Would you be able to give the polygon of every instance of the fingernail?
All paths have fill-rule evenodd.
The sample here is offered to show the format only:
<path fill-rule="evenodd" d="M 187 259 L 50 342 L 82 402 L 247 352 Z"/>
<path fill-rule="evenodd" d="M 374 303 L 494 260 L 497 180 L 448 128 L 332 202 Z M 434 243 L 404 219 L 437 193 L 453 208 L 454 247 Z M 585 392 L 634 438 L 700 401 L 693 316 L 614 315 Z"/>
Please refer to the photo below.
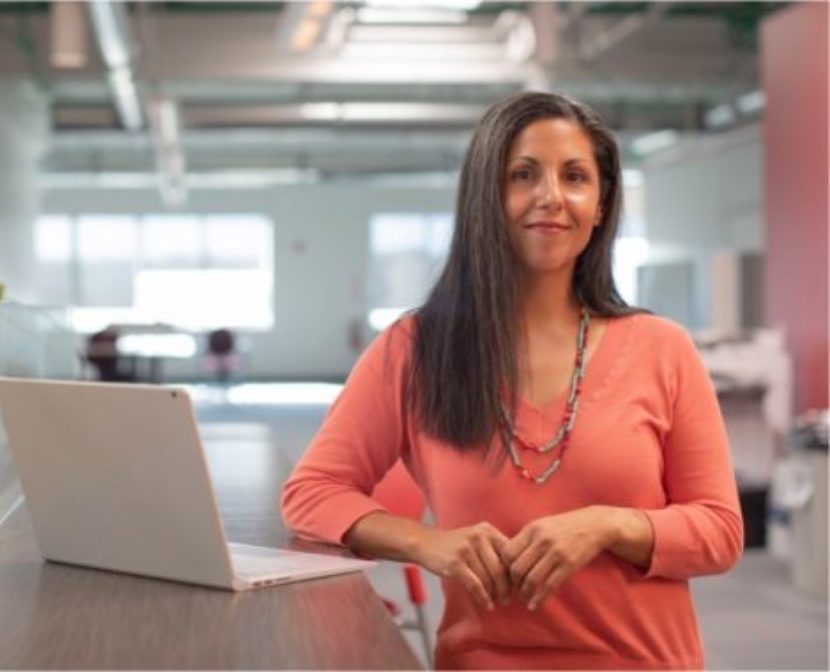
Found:
<path fill-rule="evenodd" d="M 491 602 L 486 605 L 487 612 L 488 611 L 493 611 L 494 609 L 494 604 Z"/>
<path fill-rule="evenodd" d="M 527 604 L 527 607 L 529 611 L 533 611 L 535 610 L 537 606 L 537 602 L 533 601 L 532 601 Z"/>

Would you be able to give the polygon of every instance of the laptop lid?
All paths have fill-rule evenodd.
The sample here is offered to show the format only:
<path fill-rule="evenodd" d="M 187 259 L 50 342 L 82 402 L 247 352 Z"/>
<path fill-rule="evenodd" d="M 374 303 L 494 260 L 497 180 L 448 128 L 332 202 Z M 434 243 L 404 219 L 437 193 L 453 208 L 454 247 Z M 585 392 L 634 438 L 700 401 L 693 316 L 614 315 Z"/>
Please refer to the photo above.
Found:
<path fill-rule="evenodd" d="M 12 379 L 0 378 L 0 405 L 13 457 L 42 555 L 51 560 L 226 588 L 234 587 L 231 562 L 190 399 L 184 390 L 146 385 Z"/>

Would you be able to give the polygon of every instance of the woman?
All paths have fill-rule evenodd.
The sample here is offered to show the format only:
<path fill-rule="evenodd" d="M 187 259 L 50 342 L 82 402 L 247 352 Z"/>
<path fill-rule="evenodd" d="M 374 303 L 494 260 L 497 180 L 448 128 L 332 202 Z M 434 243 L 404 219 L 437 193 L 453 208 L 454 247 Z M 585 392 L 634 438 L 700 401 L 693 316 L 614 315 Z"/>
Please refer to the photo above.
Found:
<path fill-rule="evenodd" d="M 614 139 L 595 111 L 558 94 L 526 93 L 493 106 L 480 121 L 465 158 L 460 180 L 454 237 L 446 267 L 424 306 L 385 331 L 363 354 L 313 442 L 283 491 L 283 514 L 289 526 L 302 535 L 344 544 L 359 554 L 417 563 L 441 577 L 447 605 L 438 633 L 436 666 L 450 668 L 701 668 L 704 662 L 688 584 L 689 577 L 727 571 L 742 550 L 742 523 L 726 437 L 713 388 L 687 333 L 671 322 L 628 307 L 617 293 L 611 274 L 611 248 L 618 224 L 622 190 L 619 157 Z M 400 457 L 422 489 L 437 521 L 434 527 L 390 515 L 369 497 L 376 483 Z"/>

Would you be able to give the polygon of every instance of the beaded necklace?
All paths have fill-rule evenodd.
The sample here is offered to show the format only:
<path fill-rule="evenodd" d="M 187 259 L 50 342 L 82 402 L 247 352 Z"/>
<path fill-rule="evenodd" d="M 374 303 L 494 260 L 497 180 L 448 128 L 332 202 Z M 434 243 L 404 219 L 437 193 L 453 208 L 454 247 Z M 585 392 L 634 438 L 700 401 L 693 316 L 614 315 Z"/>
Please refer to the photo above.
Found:
<path fill-rule="evenodd" d="M 574 370 L 571 377 L 564 418 L 556 434 L 542 447 L 526 446 L 543 454 L 559 448 L 558 455 L 539 475 L 533 477 L 523 464 L 515 446 L 516 435 L 514 422 L 507 408 L 501 404 L 502 423 L 504 428 L 504 440 L 508 448 L 512 463 L 524 479 L 532 481 L 540 485 L 545 483 L 556 471 L 560 465 L 562 457 L 567 446 L 569 437 L 576 420 L 578 408 L 578 400 L 585 371 L 585 354 L 587 347 L 590 317 L 588 309 L 583 305 L 577 337 L 577 344 Z"/>

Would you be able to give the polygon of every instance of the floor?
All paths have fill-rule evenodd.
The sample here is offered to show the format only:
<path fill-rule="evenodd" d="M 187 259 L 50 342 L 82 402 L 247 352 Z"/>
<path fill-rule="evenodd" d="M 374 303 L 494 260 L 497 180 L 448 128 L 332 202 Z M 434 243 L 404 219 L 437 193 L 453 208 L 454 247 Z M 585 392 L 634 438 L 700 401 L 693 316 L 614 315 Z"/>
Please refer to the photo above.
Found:
<path fill-rule="evenodd" d="M 763 549 L 749 549 L 735 568 L 727 575 L 693 580 L 693 591 L 706 651 L 706 668 L 714 670 L 828 670 L 828 600 L 803 594 L 793 587 L 788 562 L 775 557 Z M 207 388 L 192 388 L 200 422 L 262 422 L 271 427 L 277 440 L 291 459 L 296 461 L 318 427 L 332 393 L 331 389 L 308 390 L 303 404 L 284 403 L 295 396 L 289 387 L 275 385 L 261 387 L 246 394 L 223 396 Z M 393 563 L 384 563 L 370 573 L 370 580 L 381 595 L 406 606 L 405 582 L 400 568 Z M 427 619 L 433 631 L 439 622 L 442 606 L 439 584 L 433 576 L 425 575 L 429 594 Z M 424 649 L 415 631 L 404 631 L 414 650 L 423 659 Z"/>

